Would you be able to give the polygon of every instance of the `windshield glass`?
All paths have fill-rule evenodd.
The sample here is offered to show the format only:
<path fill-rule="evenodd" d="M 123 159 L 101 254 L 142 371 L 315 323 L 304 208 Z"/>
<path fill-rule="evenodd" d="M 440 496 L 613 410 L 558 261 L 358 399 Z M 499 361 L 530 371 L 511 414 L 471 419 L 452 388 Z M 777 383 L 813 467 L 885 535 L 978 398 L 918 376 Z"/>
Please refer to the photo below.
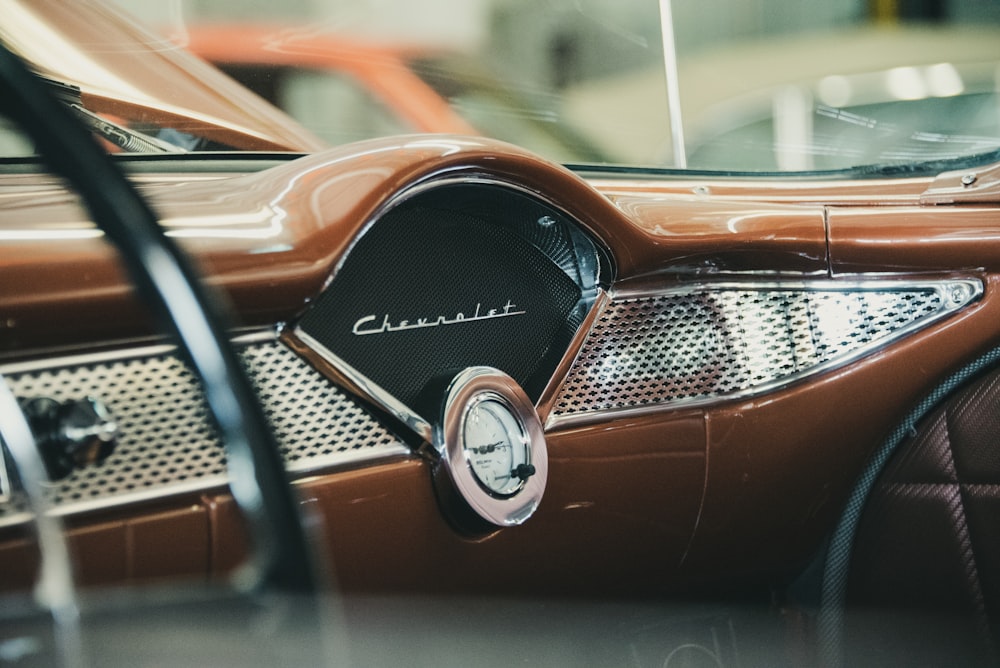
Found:
<path fill-rule="evenodd" d="M 648 0 L 462 0 L 368 0 L 359 2 L 180 0 L 164 3 L 117 0 L 112 9 L 137 17 L 157 38 L 145 40 L 158 53 L 190 51 L 216 66 L 296 120 L 273 116 L 258 124 L 258 106 L 223 90 L 231 105 L 163 81 L 157 90 L 127 97 L 134 84 L 118 71 L 100 78 L 84 74 L 79 55 L 60 67 L 58 54 L 84 54 L 111 71 L 117 66 L 103 58 L 114 49 L 89 35 L 50 29 L 15 47 L 47 74 L 82 90 L 84 107 L 125 128 L 152 138 L 165 150 L 305 150 L 412 131 L 481 134 L 517 144 L 565 163 L 756 173 L 891 169 L 895 174 L 925 171 L 949 159 L 960 164 L 995 160 L 1000 143 L 1000 4 L 962 0 L 875 2 L 868 0 L 716 0 L 688 3 Z M 47 12 L 49 23 L 72 22 L 65 12 Z M 76 41 L 71 47 L 52 48 L 52 40 Z M 18 40 L 9 27 L 0 32 L 6 42 Z M 114 104 L 114 96 L 125 97 L 130 106 Z M 126 85 L 107 84 L 115 76 Z"/>

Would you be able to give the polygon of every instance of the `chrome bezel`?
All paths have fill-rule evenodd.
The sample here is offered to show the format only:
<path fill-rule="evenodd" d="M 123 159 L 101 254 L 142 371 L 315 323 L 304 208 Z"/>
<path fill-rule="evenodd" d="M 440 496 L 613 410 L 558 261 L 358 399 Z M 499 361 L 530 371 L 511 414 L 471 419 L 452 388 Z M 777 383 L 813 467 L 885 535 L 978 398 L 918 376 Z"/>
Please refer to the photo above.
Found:
<path fill-rule="evenodd" d="M 502 527 L 522 524 L 535 512 L 542 498 L 547 480 L 548 468 L 547 450 L 542 426 L 533 405 L 521 387 L 507 374 L 489 367 L 472 367 L 457 374 L 448 386 L 441 409 L 440 420 L 433 428 L 433 445 L 439 456 L 438 468 L 446 475 L 434 476 L 438 484 L 449 484 L 459 497 L 477 515 L 491 524 Z M 504 406 L 518 424 L 526 451 L 526 461 L 535 467 L 535 473 L 509 494 L 499 494 L 487 487 L 475 472 L 469 459 L 464 436 L 464 426 L 470 411 L 482 401 L 493 401 Z M 441 498 L 452 498 L 449 493 Z"/>

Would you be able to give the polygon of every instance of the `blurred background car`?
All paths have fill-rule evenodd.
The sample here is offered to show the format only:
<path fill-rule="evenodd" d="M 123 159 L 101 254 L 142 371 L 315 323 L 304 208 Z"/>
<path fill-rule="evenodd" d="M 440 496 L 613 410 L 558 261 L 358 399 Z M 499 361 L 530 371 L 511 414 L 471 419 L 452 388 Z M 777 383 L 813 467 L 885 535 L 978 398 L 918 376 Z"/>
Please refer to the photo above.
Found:
<path fill-rule="evenodd" d="M 383 45 L 324 31 L 256 25 L 202 25 L 187 27 L 182 40 L 185 46 L 293 117 L 316 134 L 334 145 L 388 135 L 414 132 L 479 134 L 513 142 L 528 141 L 548 156 L 564 162 L 603 162 L 607 158 L 594 144 L 553 111 L 552 94 L 539 88 L 534 89 L 509 81 L 500 81 L 483 67 L 455 54 L 418 45 Z"/>
<path fill-rule="evenodd" d="M 989 151 L 1000 145 L 1000 105 L 996 93 L 1000 70 L 1000 30 L 990 26 L 875 25 L 823 32 L 750 38 L 678 57 L 678 84 L 689 168 L 737 171 L 804 171 L 940 159 Z M 567 88 L 563 96 L 565 115 L 590 134 L 601 147 L 626 163 L 661 164 L 670 158 L 672 140 L 663 121 L 655 117 L 662 97 L 662 66 L 588 80 Z M 602 119 L 614 113 L 632 120 L 612 128 Z"/>

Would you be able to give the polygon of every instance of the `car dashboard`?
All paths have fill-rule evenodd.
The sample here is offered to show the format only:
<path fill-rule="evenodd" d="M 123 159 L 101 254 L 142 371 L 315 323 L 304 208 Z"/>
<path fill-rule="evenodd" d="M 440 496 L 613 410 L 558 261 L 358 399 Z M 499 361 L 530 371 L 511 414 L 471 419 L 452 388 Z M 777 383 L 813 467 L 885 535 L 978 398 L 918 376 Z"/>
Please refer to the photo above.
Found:
<path fill-rule="evenodd" d="M 833 180 L 767 192 L 736 179 L 711 184 L 584 177 L 517 148 L 487 139 L 414 136 L 364 142 L 301 157 L 138 160 L 126 167 L 173 237 L 237 314 L 231 337 L 275 434 L 302 508 L 345 591 L 651 598 L 705 591 L 766 591 L 802 573 L 827 538 L 863 465 L 909 407 L 943 375 L 985 349 L 1000 335 L 995 292 L 1000 245 L 992 229 L 989 206 L 933 207 L 921 201 L 931 179 L 885 181 L 893 208 L 849 181 Z M 114 420 L 115 450 L 48 485 L 50 508 L 66 523 L 81 582 L 91 586 L 188 577 L 221 578 L 241 564 L 247 549 L 245 530 L 228 490 L 226 458 L 195 377 L 173 343 L 156 335 L 103 235 L 55 179 L 29 172 L 11 175 L 4 187 L 0 373 L 19 400 L 100 401 Z M 1 584 L 6 591 L 30 586 L 37 563 L 25 501 L 9 475 L 0 507 Z"/>

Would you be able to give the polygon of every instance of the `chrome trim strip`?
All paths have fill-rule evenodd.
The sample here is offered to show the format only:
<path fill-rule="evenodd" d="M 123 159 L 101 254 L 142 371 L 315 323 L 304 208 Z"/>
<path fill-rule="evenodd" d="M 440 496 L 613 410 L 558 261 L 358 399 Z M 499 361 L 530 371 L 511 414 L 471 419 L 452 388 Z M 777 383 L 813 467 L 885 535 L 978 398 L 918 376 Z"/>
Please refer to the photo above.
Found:
<path fill-rule="evenodd" d="M 170 354 L 176 353 L 177 348 L 174 344 L 151 344 L 123 350 L 114 350 L 73 354 L 56 358 L 47 358 L 23 362 L 15 362 L 0 364 L 0 374 L 11 375 L 40 372 L 56 368 L 65 368 L 122 361 L 126 360 Z"/>
<path fill-rule="evenodd" d="M 35 595 L 39 603 L 48 609 L 55 623 L 59 652 L 66 665 L 81 665 L 82 648 L 79 625 L 79 612 L 69 548 L 61 521 L 50 512 L 50 504 L 44 488 L 49 478 L 29 425 L 14 395 L 0 374 L 0 439 L 7 447 L 19 476 L 27 501 L 29 512 L 25 513 L 26 519 L 35 521 L 40 559 Z"/>
<path fill-rule="evenodd" d="M 357 394 L 361 398 L 376 404 L 402 423 L 426 443 L 433 444 L 433 428 L 430 423 L 396 398 L 339 357 L 296 325 L 293 335 L 305 344 L 342 374 L 351 387 L 349 389 Z"/>
<path fill-rule="evenodd" d="M 65 517 L 134 504 L 164 500 L 216 489 L 223 491 L 229 487 L 229 475 L 203 477 L 188 483 L 177 483 L 101 499 L 63 503 L 49 507 L 47 514 L 53 517 Z M 292 480 L 292 484 L 296 485 L 320 471 L 333 472 L 364 463 L 410 457 L 412 453 L 409 448 L 401 445 L 392 450 L 383 450 L 376 453 L 365 453 L 355 452 L 313 459 L 305 463 L 286 464 L 286 472 L 300 476 Z M 0 516 L 0 528 L 22 524 L 32 520 L 34 516 L 29 512 L 17 512 Z"/>
<path fill-rule="evenodd" d="M 984 286 L 979 278 L 932 280 L 840 280 L 697 283 L 660 290 L 617 291 L 593 325 L 557 399 L 545 427 L 553 429 L 642 415 L 667 409 L 702 407 L 764 394 L 849 363 L 877 351 L 960 310 L 983 296 Z M 824 332 L 823 326 L 841 328 L 850 322 L 850 304 L 835 304 L 822 315 L 823 304 L 810 303 L 809 298 L 843 295 L 848 300 L 870 293 L 893 296 L 905 293 L 929 295 L 939 304 L 891 322 L 874 321 L 882 327 L 871 340 L 864 338 L 873 320 L 862 301 L 863 313 L 847 332 Z M 658 300 L 681 300 L 691 296 L 692 304 L 671 305 L 680 315 L 659 313 L 627 332 L 616 329 L 616 338 L 632 337 L 628 344 L 616 342 L 604 349 L 600 334 L 602 320 L 617 318 L 615 311 L 633 306 L 654 308 Z M 793 297 L 791 307 L 770 304 L 758 312 L 729 304 L 716 304 L 710 298 L 734 292 L 761 295 L 762 299 L 786 293 Z M 681 329 L 682 341 L 673 341 L 663 321 Z M 594 396 L 607 405 L 589 406 Z M 635 399 L 636 387 L 642 384 L 642 399 Z M 730 391 L 745 379 L 751 384 Z M 600 368 L 595 370 L 595 359 L 605 359 Z M 879 305 L 875 299 L 870 309 L 877 314 Z M 675 322 L 687 317 L 687 328 Z M 758 359 L 749 359 L 753 351 L 760 353 Z M 781 315 L 769 321 L 770 311 Z M 589 397 L 587 401 L 574 399 L 576 395 Z M 715 369 L 712 374 L 699 373 L 706 369 Z M 767 354 L 781 362 L 777 367 Z"/>
<path fill-rule="evenodd" d="M 174 354 L 178 351 L 178 347 L 171 343 L 151 343 L 97 352 L 84 352 L 21 362 L 0 362 L 0 374 L 11 375 L 37 372 L 60 368 L 68 368 Z M 254 330 L 231 336 L 230 341 L 232 345 L 239 347 L 259 343 L 278 342 L 277 332 L 271 328 Z"/>
<path fill-rule="evenodd" d="M 591 305 L 587 316 L 574 336 L 563 358 L 554 370 L 552 377 L 541 394 L 536 409 L 540 421 L 546 425 L 571 368 L 573 367 L 596 320 L 610 301 L 610 295 L 604 290 L 599 288 L 595 300 Z"/>
<path fill-rule="evenodd" d="M 984 291 L 983 281 L 977 278 L 959 278 L 915 280 L 911 277 L 887 275 L 876 278 L 791 279 L 787 280 L 768 275 L 766 280 L 732 280 L 687 282 L 665 288 L 642 288 L 636 289 L 615 287 L 609 292 L 613 302 L 641 299 L 648 299 L 700 293 L 742 290 L 747 291 L 851 292 L 931 290 L 943 295 L 946 288 L 954 284 L 967 286 L 972 292 L 964 304 L 979 299 Z"/>
<path fill-rule="evenodd" d="M 38 372 L 56 368 L 67 368 L 164 355 L 172 355 L 178 351 L 178 347 L 171 343 L 149 343 L 98 352 L 85 352 L 22 362 L 0 362 L 0 374 L 9 375 Z M 257 329 L 231 336 L 230 341 L 233 346 L 240 346 L 277 341 L 277 333 L 273 328 Z"/>
<path fill-rule="evenodd" d="M 159 488 L 152 488 L 102 499 L 93 499 L 53 505 L 48 512 L 51 516 L 66 517 L 78 514 L 132 504 L 172 498 L 216 488 L 222 489 L 228 485 L 228 476 L 220 475 L 202 478 L 186 483 L 177 483 Z M 0 527 L 16 525 L 31 517 L 28 513 L 0 516 Z"/>

